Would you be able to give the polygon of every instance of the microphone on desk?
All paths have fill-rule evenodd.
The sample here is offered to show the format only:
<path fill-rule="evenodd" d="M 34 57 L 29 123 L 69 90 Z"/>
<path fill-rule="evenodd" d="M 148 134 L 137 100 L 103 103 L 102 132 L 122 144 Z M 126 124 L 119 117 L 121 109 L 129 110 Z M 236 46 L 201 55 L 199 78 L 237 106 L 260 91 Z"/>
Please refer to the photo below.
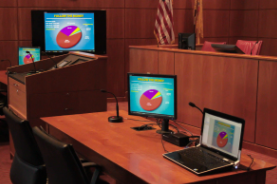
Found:
<path fill-rule="evenodd" d="M 108 118 L 108 121 L 113 123 L 122 122 L 123 122 L 123 118 L 120 116 L 119 115 L 118 101 L 116 96 L 114 94 L 103 89 L 99 90 L 103 93 L 109 93 L 113 95 L 116 101 L 116 108 L 117 116 L 112 116 Z"/>
<path fill-rule="evenodd" d="M 193 103 L 191 102 L 189 102 L 189 104 L 191 107 L 195 107 L 196 108 L 203 114 L 203 111 L 197 106 Z"/>
<path fill-rule="evenodd" d="M 44 53 L 48 58 L 52 60 L 55 66 L 53 67 L 58 68 L 57 64 L 52 57 L 51 57 L 46 53 L 48 52 L 44 52 Z"/>
<path fill-rule="evenodd" d="M 37 72 L 35 65 L 34 60 L 32 57 L 32 53 L 31 55 L 30 51 L 26 51 L 26 53 L 30 55 L 34 68 L 34 71 L 30 71 L 30 73 L 37 73 Z"/>

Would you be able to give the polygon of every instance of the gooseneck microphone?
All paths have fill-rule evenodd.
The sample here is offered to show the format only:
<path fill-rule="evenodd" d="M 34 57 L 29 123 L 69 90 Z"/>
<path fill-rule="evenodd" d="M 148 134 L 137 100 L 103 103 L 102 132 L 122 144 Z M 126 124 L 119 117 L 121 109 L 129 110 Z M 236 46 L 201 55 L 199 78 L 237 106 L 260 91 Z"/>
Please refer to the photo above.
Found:
<path fill-rule="evenodd" d="M 44 53 L 48 58 L 52 60 L 55 66 L 55 68 L 58 68 L 57 64 L 52 57 L 51 57 L 46 53 L 48 52 L 44 52 Z"/>
<path fill-rule="evenodd" d="M 32 59 L 32 54 L 28 51 L 25 52 L 30 55 L 34 68 L 34 71 L 30 71 L 30 73 L 36 73 L 37 71 L 35 65 L 33 57 Z"/>
<path fill-rule="evenodd" d="M 191 102 L 189 102 L 189 104 L 191 107 L 195 107 L 196 108 L 203 114 L 203 111 L 197 106 L 193 103 Z"/>
<path fill-rule="evenodd" d="M 99 90 L 103 93 L 109 93 L 113 95 L 116 101 L 116 108 L 117 116 L 112 116 L 108 118 L 108 121 L 113 123 L 122 122 L 123 122 L 123 118 L 120 116 L 119 115 L 119 110 L 117 97 L 112 93 L 107 91 L 103 89 Z"/>

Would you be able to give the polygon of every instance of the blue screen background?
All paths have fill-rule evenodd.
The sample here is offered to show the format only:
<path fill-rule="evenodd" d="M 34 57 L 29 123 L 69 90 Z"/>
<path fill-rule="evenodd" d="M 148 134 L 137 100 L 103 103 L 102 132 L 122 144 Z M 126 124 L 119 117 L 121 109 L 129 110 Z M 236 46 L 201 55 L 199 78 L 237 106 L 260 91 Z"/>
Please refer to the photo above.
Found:
<path fill-rule="evenodd" d="M 130 111 L 149 113 L 153 113 L 156 114 L 173 116 L 174 114 L 174 79 L 172 78 L 149 77 L 132 76 L 131 75 L 129 79 L 130 85 Z M 158 90 L 161 94 L 162 98 L 162 102 L 160 106 L 156 109 L 152 111 L 147 111 L 143 109 L 140 105 L 140 98 L 143 93 L 150 89 L 154 89 Z M 137 79 L 159 79 L 164 80 L 163 82 L 141 81 Z"/>
<path fill-rule="evenodd" d="M 95 51 L 95 43 L 94 22 L 94 13 L 49 13 L 45 12 L 44 14 L 45 34 L 45 50 L 48 51 L 67 51 L 71 50 L 78 51 L 78 50 L 83 51 Z M 82 37 L 78 44 L 70 48 L 66 48 L 66 49 L 59 46 L 56 41 L 56 37 L 60 30 L 65 27 L 71 25 L 75 25 L 77 26 L 81 29 L 82 33 Z M 59 17 L 54 17 L 54 15 L 72 15 L 72 17 L 65 17 L 67 18 Z M 73 15 L 83 15 L 83 17 L 77 18 L 73 17 Z"/>
<path fill-rule="evenodd" d="M 19 65 L 23 65 L 25 64 L 24 61 L 24 57 L 29 54 L 26 53 L 26 51 L 29 51 L 34 57 L 34 61 L 37 62 L 35 61 L 40 61 L 40 48 L 31 48 L 23 47 L 19 47 Z"/>

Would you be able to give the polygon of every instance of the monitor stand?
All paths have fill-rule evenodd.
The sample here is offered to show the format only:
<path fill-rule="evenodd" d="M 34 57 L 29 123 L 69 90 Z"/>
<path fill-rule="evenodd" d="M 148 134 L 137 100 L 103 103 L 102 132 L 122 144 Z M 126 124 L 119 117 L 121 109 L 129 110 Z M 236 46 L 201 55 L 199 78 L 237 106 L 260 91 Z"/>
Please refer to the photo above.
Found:
<path fill-rule="evenodd" d="M 163 119 L 162 124 L 161 130 L 157 130 L 156 132 L 160 134 L 168 134 L 174 132 L 171 130 L 169 130 L 169 119 Z"/>

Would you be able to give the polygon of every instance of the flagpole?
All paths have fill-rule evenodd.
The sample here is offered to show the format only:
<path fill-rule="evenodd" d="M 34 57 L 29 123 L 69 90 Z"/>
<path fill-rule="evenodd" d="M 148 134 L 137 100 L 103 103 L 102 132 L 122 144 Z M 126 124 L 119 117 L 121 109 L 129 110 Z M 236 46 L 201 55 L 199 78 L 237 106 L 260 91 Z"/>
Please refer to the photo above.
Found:
<path fill-rule="evenodd" d="M 157 36 L 154 30 L 154 34 L 156 38 L 157 43 L 157 47 L 159 47 L 159 41 Z"/>

